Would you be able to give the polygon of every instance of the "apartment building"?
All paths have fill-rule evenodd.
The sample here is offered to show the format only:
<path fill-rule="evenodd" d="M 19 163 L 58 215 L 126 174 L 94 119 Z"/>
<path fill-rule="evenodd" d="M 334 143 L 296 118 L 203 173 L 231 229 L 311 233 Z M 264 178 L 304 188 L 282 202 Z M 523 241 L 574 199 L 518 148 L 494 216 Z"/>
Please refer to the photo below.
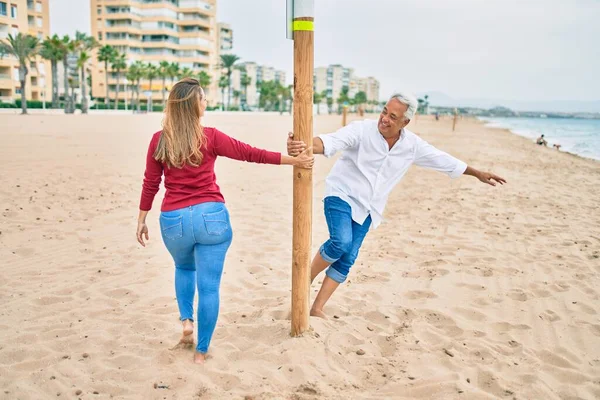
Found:
<path fill-rule="evenodd" d="M 103 45 L 111 45 L 127 56 L 128 65 L 138 60 L 156 65 L 163 61 L 179 64 L 181 68 L 191 68 L 196 74 L 203 69 L 214 78 L 207 91 L 210 99 L 218 88 L 217 71 L 219 52 L 219 32 L 216 18 L 217 0 L 91 0 L 91 13 L 92 35 Z M 104 97 L 106 93 L 104 63 L 97 63 L 95 55 L 92 71 L 92 96 L 97 97 Z M 150 88 L 149 82 L 141 82 L 141 92 L 150 91 L 154 101 L 162 100 L 162 79 L 154 79 Z M 112 98 L 116 89 L 116 74 L 109 71 L 109 88 Z M 123 101 L 128 94 L 121 91 L 119 98 Z"/>
<path fill-rule="evenodd" d="M 19 33 L 32 35 L 42 40 L 50 35 L 49 16 L 49 0 L 0 0 L 0 40 L 6 41 L 9 34 L 15 36 Z M 36 57 L 29 67 L 29 72 L 26 84 L 26 98 L 30 100 L 49 101 L 52 95 L 51 66 L 49 61 L 44 60 L 40 57 Z M 11 102 L 21 98 L 21 85 L 19 79 L 19 66 L 17 60 L 5 55 L 0 61 L 0 102 Z"/>
<path fill-rule="evenodd" d="M 314 91 L 320 93 L 326 92 L 328 97 L 333 98 L 335 104 L 337 100 L 341 93 L 343 87 L 350 87 L 351 81 L 354 75 L 354 69 L 344 67 L 338 64 L 334 64 L 327 67 L 319 67 L 314 69 Z"/>
<path fill-rule="evenodd" d="M 230 54 L 233 48 L 233 31 L 230 25 L 225 23 L 220 22 L 222 23 L 218 23 L 218 36 L 219 54 Z"/>
<path fill-rule="evenodd" d="M 278 70 L 272 67 L 258 64 L 254 62 L 245 62 L 239 64 L 232 75 L 232 92 L 237 91 L 241 92 L 240 101 L 253 108 L 259 107 L 260 92 L 257 84 L 261 82 L 272 81 L 277 81 L 283 86 L 287 86 L 286 79 L 286 74 L 283 70 Z M 244 77 L 250 77 L 250 84 L 244 89 L 241 83 Z"/>
<path fill-rule="evenodd" d="M 353 97 L 360 91 L 365 92 L 368 102 L 379 101 L 379 97 L 380 85 L 379 81 L 373 77 L 368 77 L 366 78 L 354 78 L 351 82 L 351 89 L 349 92 L 350 96 Z"/>
<path fill-rule="evenodd" d="M 340 96 L 343 87 L 348 87 L 348 95 L 352 98 L 360 91 L 365 92 L 369 102 L 379 100 L 379 89 L 380 85 L 377 79 L 373 77 L 364 78 L 358 77 L 354 75 L 354 69 L 345 67 L 338 64 L 334 64 L 327 67 L 321 67 L 315 68 L 314 75 L 314 91 L 320 93 L 326 92 L 328 97 L 332 99 L 337 106 L 337 100 Z"/>

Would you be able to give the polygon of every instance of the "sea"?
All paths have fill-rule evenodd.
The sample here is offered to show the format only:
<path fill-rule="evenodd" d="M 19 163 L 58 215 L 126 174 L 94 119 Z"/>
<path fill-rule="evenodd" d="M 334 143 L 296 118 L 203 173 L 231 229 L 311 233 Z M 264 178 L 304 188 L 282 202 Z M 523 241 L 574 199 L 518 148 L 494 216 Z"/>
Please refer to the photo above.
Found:
<path fill-rule="evenodd" d="M 503 128 L 508 129 L 516 134 L 531 139 L 533 143 L 541 134 L 544 134 L 550 148 L 554 144 L 561 144 L 560 150 L 576 154 L 588 158 L 594 159 L 600 161 L 600 119 L 573 119 L 551 118 L 516 118 L 482 117 L 480 119 L 486 122 L 486 126 Z"/>

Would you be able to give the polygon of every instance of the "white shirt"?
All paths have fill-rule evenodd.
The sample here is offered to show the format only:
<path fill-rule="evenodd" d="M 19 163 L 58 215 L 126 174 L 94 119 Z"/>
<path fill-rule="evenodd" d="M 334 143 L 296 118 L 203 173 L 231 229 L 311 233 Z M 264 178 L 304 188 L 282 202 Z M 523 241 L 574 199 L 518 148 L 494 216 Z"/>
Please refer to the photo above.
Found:
<path fill-rule="evenodd" d="M 353 220 L 362 225 L 370 214 L 372 219 L 371 229 L 375 229 L 380 224 L 389 194 L 395 186 L 404 176 L 412 164 L 446 173 L 452 178 L 460 177 L 467 169 L 467 164 L 437 149 L 407 129 L 403 129 L 399 140 L 390 150 L 388 144 L 379 131 L 377 120 L 355 121 L 333 133 L 317 136 L 323 141 L 325 157 L 330 157 L 342 150 L 342 155 L 335 163 L 326 180 L 325 196 L 336 196 L 347 202 L 351 207 Z"/>

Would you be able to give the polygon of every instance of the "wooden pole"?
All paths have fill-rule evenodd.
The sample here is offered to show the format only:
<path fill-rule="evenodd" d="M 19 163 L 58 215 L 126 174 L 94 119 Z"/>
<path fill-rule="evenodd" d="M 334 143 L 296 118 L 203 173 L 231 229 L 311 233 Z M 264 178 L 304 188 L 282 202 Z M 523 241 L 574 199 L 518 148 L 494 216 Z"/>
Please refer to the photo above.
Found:
<path fill-rule="evenodd" d="M 310 252 L 311 248 L 312 218 L 312 171 L 294 167 L 293 188 L 293 220 L 292 313 L 291 336 L 298 336 L 309 329 Z M 294 0 L 293 30 L 294 44 L 294 139 L 303 141 L 311 148 L 313 139 L 313 81 L 314 59 L 314 33 L 313 29 L 314 13 L 314 0 Z"/>
<path fill-rule="evenodd" d="M 342 125 L 343 127 L 347 125 L 347 109 L 348 107 L 344 105 L 343 108 L 343 114 Z"/>
<path fill-rule="evenodd" d="M 456 125 L 458 112 L 456 108 L 454 110 L 454 115 L 452 131 L 455 131 L 455 127 Z"/>

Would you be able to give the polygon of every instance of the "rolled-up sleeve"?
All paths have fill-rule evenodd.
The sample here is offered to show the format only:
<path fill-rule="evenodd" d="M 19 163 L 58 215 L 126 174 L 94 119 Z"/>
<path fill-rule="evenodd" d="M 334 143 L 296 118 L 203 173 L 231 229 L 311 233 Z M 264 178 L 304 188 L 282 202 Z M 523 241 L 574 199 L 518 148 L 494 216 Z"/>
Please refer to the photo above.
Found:
<path fill-rule="evenodd" d="M 340 151 L 358 146 L 360 142 L 362 127 L 362 123 L 358 121 L 350 124 L 332 133 L 317 135 L 322 140 L 324 148 L 324 157 L 331 157 Z"/>
<path fill-rule="evenodd" d="M 421 139 L 418 138 L 414 164 L 422 167 L 435 170 L 446 174 L 451 178 L 457 178 L 464 174 L 467 167 L 466 163 L 438 149 Z"/>

